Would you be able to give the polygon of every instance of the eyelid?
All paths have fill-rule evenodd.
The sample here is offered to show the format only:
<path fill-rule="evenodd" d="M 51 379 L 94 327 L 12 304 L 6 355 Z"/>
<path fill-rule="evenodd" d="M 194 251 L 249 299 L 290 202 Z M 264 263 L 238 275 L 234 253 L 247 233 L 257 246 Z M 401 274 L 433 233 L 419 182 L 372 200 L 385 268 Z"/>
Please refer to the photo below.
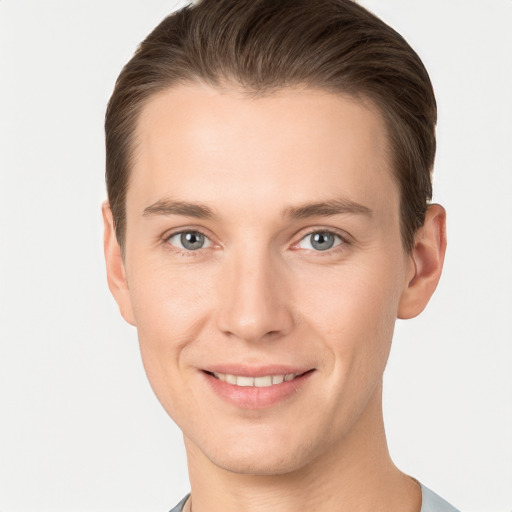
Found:
<path fill-rule="evenodd" d="M 179 240 L 184 233 L 192 233 L 197 234 L 202 236 L 205 242 L 204 246 L 194 250 L 194 252 L 198 251 L 198 250 L 207 248 L 211 246 L 211 240 L 205 235 L 197 231 L 183 231 L 181 232 L 173 233 L 166 239 L 169 244 L 171 239 L 176 238 Z M 177 247 L 181 250 L 191 250 L 184 247 Z M 175 244 L 170 244 L 173 245 Z"/>
<path fill-rule="evenodd" d="M 168 248 L 170 247 L 176 251 L 192 255 L 201 251 L 201 249 L 217 248 L 222 245 L 213 241 L 213 237 L 207 233 L 202 227 L 196 226 L 182 226 L 167 231 L 161 236 L 161 240 Z M 331 227 L 317 226 L 319 227 L 311 227 L 303 230 L 293 238 L 297 240 L 291 245 L 291 249 L 298 250 L 306 250 L 298 247 L 299 243 L 307 237 L 315 233 L 327 233 L 339 238 L 342 243 L 324 251 L 313 251 L 313 252 L 326 254 L 335 251 L 341 246 L 351 245 L 353 242 L 351 236 L 344 231 Z M 204 236 L 208 242 L 208 246 L 194 251 L 181 248 L 169 243 L 170 238 L 186 232 L 196 232 Z"/>
<path fill-rule="evenodd" d="M 188 255 L 192 255 L 199 252 L 203 249 L 210 249 L 216 245 L 211 236 L 206 233 L 205 230 L 200 227 L 192 226 L 181 227 L 172 229 L 165 232 L 161 237 L 162 242 L 166 245 L 167 248 L 172 248 L 172 250 L 183 253 Z M 168 241 L 173 237 L 184 233 L 196 233 L 200 234 L 208 241 L 208 245 L 199 249 L 195 250 L 188 250 L 184 248 L 174 245 Z"/>
<path fill-rule="evenodd" d="M 316 233 L 325 233 L 330 234 L 339 238 L 343 242 L 331 248 L 324 251 L 320 251 L 310 250 L 313 252 L 320 254 L 326 254 L 331 253 L 334 251 L 352 243 L 351 237 L 346 232 L 330 227 L 325 227 L 317 226 L 319 227 L 308 228 L 306 232 L 303 232 L 298 235 L 298 240 L 292 244 L 292 249 L 299 250 L 309 250 L 307 249 L 301 249 L 299 245 L 305 238 L 312 235 Z"/>

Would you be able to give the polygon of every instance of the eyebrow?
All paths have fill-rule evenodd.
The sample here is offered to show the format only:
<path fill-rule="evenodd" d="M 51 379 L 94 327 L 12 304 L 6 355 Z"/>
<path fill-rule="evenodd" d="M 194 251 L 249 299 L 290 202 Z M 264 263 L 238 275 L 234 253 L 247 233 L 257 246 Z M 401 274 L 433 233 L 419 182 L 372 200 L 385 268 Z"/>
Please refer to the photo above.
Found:
<path fill-rule="evenodd" d="M 178 215 L 202 219 L 210 219 L 215 216 L 212 209 L 204 205 L 193 203 L 179 201 L 163 200 L 160 200 L 145 208 L 143 212 L 143 216 L 147 216 L 162 215 L 167 216 L 174 215 Z"/>
<path fill-rule="evenodd" d="M 284 213 L 284 217 L 289 217 L 293 219 L 301 219 L 318 216 L 324 217 L 345 214 L 361 214 L 371 217 L 373 213 L 371 209 L 361 204 L 348 199 L 337 199 L 328 201 L 315 203 L 310 203 L 300 206 L 287 208 Z M 156 202 L 145 208 L 143 212 L 143 216 L 156 216 L 161 215 L 165 216 L 178 215 L 202 219 L 213 219 L 215 215 L 212 209 L 202 204 L 163 199 Z"/>
<path fill-rule="evenodd" d="M 300 219 L 317 216 L 333 216 L 343 214 L 361 214 L 370 217 L 372 216 L 373 212 L 370 208 L 361 204 L 348 199 L 343 198 L 324 202 L 314 203 L 296 207 L 291 207 L 286 210 L 286 216 L 296 219 Z"/>

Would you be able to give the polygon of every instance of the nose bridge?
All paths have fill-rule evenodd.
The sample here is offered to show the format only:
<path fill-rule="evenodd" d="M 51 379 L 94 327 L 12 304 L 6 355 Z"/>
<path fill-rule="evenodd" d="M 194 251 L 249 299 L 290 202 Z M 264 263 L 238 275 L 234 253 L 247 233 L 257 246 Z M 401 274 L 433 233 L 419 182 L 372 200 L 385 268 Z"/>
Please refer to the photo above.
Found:
<path fill-rule="evenodd" d="M 222 291 L 219 303 L 219 328 L 225 333 L 247 341 L 256 341 L 269 338 L 275 338 L 287 333 L 292 325 L 292 315 L 286 295 L 287 284 L 286 273 L 281 261 L 269 248 L 258 248 L 253 245 L 249 247 L 235 249 L 226 257 L 219 287 Z"/>

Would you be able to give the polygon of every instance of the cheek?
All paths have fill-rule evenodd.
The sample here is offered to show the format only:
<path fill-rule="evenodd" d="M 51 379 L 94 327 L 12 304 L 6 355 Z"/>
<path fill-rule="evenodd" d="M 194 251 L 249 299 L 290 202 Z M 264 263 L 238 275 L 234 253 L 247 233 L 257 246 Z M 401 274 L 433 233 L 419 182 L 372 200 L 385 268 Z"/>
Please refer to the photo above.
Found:
<path fill-rule="evenodd" d="M 310 330 L 308 339 L 321 340 L 315 347 L 316 353 L 323 354 L 322 368 L 325 385 L 323 391 L 326 414 L 331 418 L 332 432 L 344 432 L 359 418 L 371 398 L 380 385 L 390 350 L 396 315 L 398 291 L 397 280 L 388 269 L 382 272 L 374 270 L 375 265 L 351 266 L 339 267 L 325 274 L 321 280 L 316 279 L 316 287 L 303 272 L 299 293 L 302 298 L 303 325 Z M 318 286 L 320 281 L 324 286 Z"/>
<path fill-rule="evenodd" d="M 400 293 L 400 281 L 396 269 L 386 269 L 376 264 L 333 268 L 321 278 L 304 275 L 296 280 L 302 284 L 299 293 L 303 298 L 302 312 L 308 324 L 316 331 L 321 333 L 336 363 L 345 367 L 349 365 L 383 367 L 387 359 L 393 333 Z"/>
<path fill-rule="evenodd" d="M 188 268 L 165 265 L 144 265 L 145 272 L 134 272 L 129 276 L 130 292 L 136 323 L 143 362 L 150 381 L 158 395 L 158 385 L 165 380 L 171 380 L 182 371 L 187 350 L 191 342 L 198 338 L 208 319 L 212 308 L 211 298 L 213 293 L 212 276 L 205 270 L 198 267 L 192 271 Z"/>
<path fill-rule="evenodd" d="M 144 332 L 149 332 L 156 330 L 172 334 L 172 339 L 163 339 L 155 340 L 166 344 L 173 340 L 175 336 L 186 336 L 186 330 L 198 321 L 198 313 L 207 309 L 207 299 L 211 294 L 213 277 L 208 270 L 200 265 L 169 265 L 150 262 L 141 267 L 141 271 L 135 271 L 128 276 L 130 288 L 130 293 L 138 330 Z"/>

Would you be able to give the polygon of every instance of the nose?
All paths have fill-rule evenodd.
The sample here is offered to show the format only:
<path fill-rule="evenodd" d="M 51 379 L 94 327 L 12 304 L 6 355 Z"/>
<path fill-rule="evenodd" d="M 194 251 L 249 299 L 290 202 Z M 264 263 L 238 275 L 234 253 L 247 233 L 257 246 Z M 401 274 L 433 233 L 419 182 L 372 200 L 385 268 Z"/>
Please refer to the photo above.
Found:
<path fill-rule="evenodd" d="M 226 335 L 249 342 L 254 342 L 279 338 L 289 333 L 293 326 L 293 319 L 289 283 L 283 263 L 279 261 L 266 251 L 261 251 L 260 255 L 253 253 L 249 254 L 245 251 L 226 259 L 218 288 L 219 292 L 218 328 Z"/>

